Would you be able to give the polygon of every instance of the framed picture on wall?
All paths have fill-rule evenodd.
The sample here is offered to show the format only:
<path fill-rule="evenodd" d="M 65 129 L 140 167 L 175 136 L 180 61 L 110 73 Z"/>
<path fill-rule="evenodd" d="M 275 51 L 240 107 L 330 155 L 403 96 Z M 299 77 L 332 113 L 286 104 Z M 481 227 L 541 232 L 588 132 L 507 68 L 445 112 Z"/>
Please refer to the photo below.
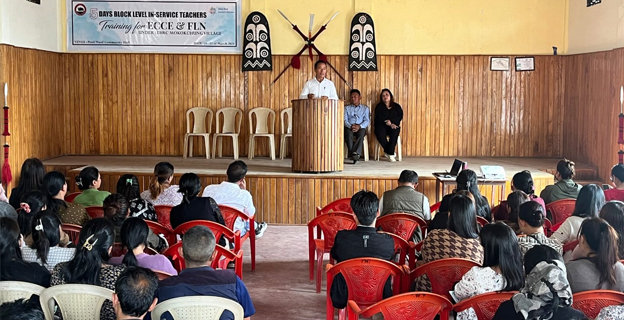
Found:
<path fill-rule="evenodd" d="M 490 70 L 493 71 L 509 71 L 510 69 L 510 58 L 508 57 L 491 57 L 490 62 Z"/>
<path fill-rule="evenodd" d="M 534 59 L 534 57 L 516 57 L 515 60 L 515 70 L 518 71 L 531 71 L 535 70 Z"/>

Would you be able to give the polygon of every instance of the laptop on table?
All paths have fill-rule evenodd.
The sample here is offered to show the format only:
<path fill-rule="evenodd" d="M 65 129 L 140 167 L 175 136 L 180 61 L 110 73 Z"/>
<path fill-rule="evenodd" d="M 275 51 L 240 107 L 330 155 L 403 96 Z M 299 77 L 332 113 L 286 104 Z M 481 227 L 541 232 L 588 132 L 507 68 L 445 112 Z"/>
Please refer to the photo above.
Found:
<path fill-rule="evenodd" d="M 464 162 L 458 159 L 455 159 L 451 168 L 450 173 L 449 171 L 443 172 L 434 172 L 433 175 L 438 177 L 445 178 L 455 178 L 461 170 Z"/>

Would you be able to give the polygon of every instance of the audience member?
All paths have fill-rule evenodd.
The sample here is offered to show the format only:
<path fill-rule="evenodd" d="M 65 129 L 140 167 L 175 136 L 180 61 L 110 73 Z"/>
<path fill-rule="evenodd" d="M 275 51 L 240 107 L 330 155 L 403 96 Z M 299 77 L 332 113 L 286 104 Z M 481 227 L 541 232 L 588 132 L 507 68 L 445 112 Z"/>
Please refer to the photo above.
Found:
<path fill-rule="evenodd" d="M 356 164 L 359 160 L 362 154 L 363 142 L 367 132 L 366 130 L 370 123 L 370 111 L 367 105 L 360 104 L 361 98 L 360 90 L 352 89 L 350 92 L 351 104 L 344 106 L 344 139 L 347 145 L 347 150 L 349 157 L 353 160 L 353 164 Z"/>
<path fill-rule="evenodd" d="M 454 296 L 460 301 L 467 299 L 480 294 L 497 291 L 515 291 L 520 289 L 524 284 L 524 275 L 522 265 L 522 257 L 517 242 L 517 238 L 514 232 L 506 225 L 501 222 L 485 225 L 481 231 L 480 236 L 481 242 L 484 252 L 484 261 L 482 267 L 474 267 L 466 273 L 458 283 L 454 286 Z M 457 314 L 456 319 L 461 320 L 473 319 L 478 320 L 477 316 L 473 309 L 469 308 Z"/>
<path fill-rule="evenodd" d="M 558 240 L 546 238 L 543 227 L 545 220 L 544 206 L 534 201 L 529 201 L 522 204 L 519 209 L 518 224 L 520 231 L 525 235 L 518 238 L 520 249 L 523 256 L 533 247 L 539 245 L 545 245 L 551 247 L 560 254 L 562 254 L 562 245 Z"/>
<path fill-rule="evenodd" d="M 545 207 L 545 204 L 543 199 L 534 195 L 535 191 L 534 182 L 531 174 L 529 170 L 525 170 L 517 173 L 513 176 L 512 181 L 512 193 L 516 191 L 521 191 L 525 193 L 529 198 L 528 200 L 537 202 L 541 204 Z M 508 203 L 507 201 L 501 201 L 499 206 L 497 212 L 493 212 L 495 220 L 498 221 L 508 220 L 507 216 L 509 212 Z"/>
<path fill-rule="evenodd" d="M 530 199 L 528 195 L 522 191 L 516 190 L 508 195 L 506 203 L 507 214 L 503 216 L 499 214 L 499 215 L 496 219 L 502 218 L 503 222 L 513 229 L 513 231 L 517 234 L 521 233 L 518 223 L 518 221 L 520 206 L 524 203 L 530 201 Z M 501 213 L 500 208 L 497 213 Z"/>
<path fill-rule="evenodd" d="M 150 181 L 149 189 L 141 193 L 141 197 L 149 202 L 153 205 L 166 205 L 175 206 L 180 204 L 182 200 L 182 196 L 178 191 L 178 185 L 170 185 L 173 179 L 174 167 L 170 162 L 160 162 L 155 167 L 153 176 Z"/>
<path fill-rule="evenodd" d="M 8 302 L 3 303 L 0 307 L 0 319 L 5 320 L 44 320 L 45 318 L 43 311 L 41 310 L 41 306 L 37 299 L 30 298 L 30 300 L 24 299 L 19 299 L 14 301 Z"/>
<path fill-rule="evenodd" d="M 18 225 L 16 221 L 9 218 L 4 217 L 0 219 L 0 281 L 20 281 L 32 283 L 45 287 L 50 287 L 50 272 L 44 267 L 36 263 L 25 262 L 22 258 L 22 253 L 20 249 L 22 245 L 22 241 Z"/>
<path fill-rule="evenodd" d="M 116 265 L 123 264 L 129 267 L 137 266 L 163 272 L 177 276 L 177 272 L 173 267 L 171 262 L 168 258 L 161 254 L 149 255 L 143 252 L 148 246 L 148 236 L 150 233 L 150 229 L 144 219 L 132 217 L 125 220 L 120 230 L 122 246 L 127 249 L 127 253 L 119 257 L 114 257 L 110 259 L 109 263 Z"/>
<path fill-rule="evenodd" d="M 354 213 L 357 225 L 357 229 L 353 230 L 342 230 L 337 233 L 335 239 L 334 244 L 331 250 L 331 256 L 338 263 L 350 259 L 368 257 L 390 260 L 394 257 L 394 240 L 388 234 L 378 233 L 375 227 L 376 220 L 379 215 L 379 201 L 377 197 L 373 192 L 362 190 L 352 196 L 350 203 Z M 346 307 L 348 296 L 348 290 L 346 282 L 341 273 L 334 278 L 330 291 L 330 295 L 334 308 L 342 309 Z M 384 298 L 389 297 L 392 293 L 391 284 L 390 280 L 387 280 L 384 290 Z"/>
<path fill-rule="evenodd" d="M 611 180 L 615 186 L 615 188 L 606 190 L 604 192 L 605 196 L 605 200 L 608 201 L 615 200 L 624 201 L 624 164 L 618 164 L 613 166 L 611 172 Z"/>
<path fill-rule="evenodd" d="M 69 261 L 74 255 L 76 249 L 61 247 L 59 245 L 63 232 L 61 228 L 61 220 L 57 215 L 49 211 L 42 211 L 34 219 L 31 233 L 33 242 L 29 247 L 25 246 L 21 248 L 24 261 L 35 262 L 45 267 L 51 272 L 58 263 Z"/>
<path fill-rule="evenodd" d="M 144 319 L 148 312 L 152 311 L 155 307 L 158 301 L 155 297 L 158 287 L 158 276 L 151 270 L 139 267 L 129 267 L 120 274 L 115 284 L 115 292 L 112 297 L 113 306 L 118 320 L 137 320 Z"/>
<path fill-rule="evenodd" d="M 160 302 L 179 297 L 200 295 L 220 297 L 230 299 L 238 303 L 243 307 L 245 320 L 249 320 L 251 316 L 255 314 L 255 310 L 246 287 L 242 281 L 233 270 L 215 270 L 210 267 L 216 245 L 216 241 L 213 232 L 206 226 L 195 226 L 184 234 L 180 253 L 184 258 L 186 267 L 179 275 L 162 280 L 159 285 L 157 296 Z M 230 311 L 225 311 L 220 320 L 234 320 L 233 316 Z M 170 314 L 166 314 L 161 319 L 171 319 Z"/>
<path fill-rule="evenodd" d="M 51 284 L 54 286 L 68 283 L 97 285 L 111 290 L 115 290 L 115 283 L 120 274 L 126 268 L 124 265 L 116 266 L 105 263 L 110 259 L 109 251 L 111 252 L 115 236 L 114 228 L 111 222 L 102 218 L 98 218 L 89 221 L 84 225 L 80 233 L 74 257 L 70 261 L 58 264 L 54 269 L 52 273 Z M 100 320 L 113 320 L 116 316 L 111 302 L 107 300 L 103 304 Z"/>
<path fill-rule="evenodd" d="M 599 314 L 598 315 L 595 319 L 596 320 L 620 320 L 624 319 L 624 305 L 615 305 L 611 306 L 608 306 L 601 309 Z"/>
<path fill-rule="evenodd" d="M 394 101 L 394 98 L 390 90 L 386 88 L 381 91 L 380 100 L 375 109 L 374 128 L 375 135 L 381 147 L 383 148 L 385 157 L 387 158 L 392 162 L 396 162 L 395 153 L 395 149 L 398 139 L 400 131 L 400 127 L 403 119 L 403 111 L 400 105 Z"/>
<path fill-rule="evenodd" d="M 225 221 L 217 204 L 213 198 L 209 197 L 197 197 L 201 189 L 201 182 L 199 177 L 193 173 L 185 173 L 181 178 L 179 191 L 183 196 L 183 200 L 181 204 L 172 208 L 170 216 L 171 225 L 174 229 L 183 223 L 195 220 L 205 220 L 215 222 L 225 226 Z"/>
<path fill-rule="evenodd" d="M 57 214 L 63 223 L 79 225 L 82 225 L 91 219 L 86 210 L 85 207 L 77 203 L 69 203 L 64 200 L 64 198 L 67 192 L 67 184 L 64 176 L 61 172 L 55 171 L 45 174 L 43 181 L 43 185 L 48 197 L 49 205 L 49 210 Z"/>
<path fill-rule="evenodd" d="M 248 169 L 246 164 L 242 161 L 238 160 L 233 162 L 228 166 L 227 173 L 227 180 L 217 185 L 210 185 L 205 188 L 202 197 L 210 197 L 215 200 L 218 205 L 226 205 L 235 208 L 249 216 L 254 215 L 256 210 L 254 206 L 250 192 L 246 190 L 246 183 L 245 178 Z M 249 223 L 237 217 L 234 226 L 234 231 L 241 231 L 241 236 L 244 236 L 250 229 Z M 259 223 L 255 223 L 254 228 L 257 238 L 261 237 L 269 226 L 264 222 Z"/>
<path fill-rule="evenodd" d="M 101 177 L 98 169 L 93 166 L 83 168 L 76 178 L 76 185 L 83 192 L 74 198 L 74 203 L 82 205 L 86 207 L 89 206 L 102 206 L 104 199 L 111 194 L 107 191 L 99 191 L 101 184 Z"/>
<path fill-rule="evenodd" d="M 7 202 L 0 201 L 0 218 L 4 217 L 12 219 L 16 221 L 18 221 L 18 215 L 16 209 Z"/>
<path fill-rule="evenodd" d="M 122 242 L 122 235 L 121 228 L 129 213 L 128 207 L 128 203 L 122 195 L 118 194 L 110 194 L 103 202 L 104 217 L 113 224 L 115 232 L 115 242 Z M 149 247 L 159 251 L 167 247 L 165 240 L 156 235 L 149 228 L 148 233 L 147 243 Z"/>
<path fill-rule="evenodd" d="M 515 294 L 512 299 L 504 302 L 498 308 L 493 320 L 536 319 L 569 320 L 577 320 L 586 319 L 583 313 L 571 308 L 572 300 L 572 292 L 566 277 L 566 269 L 560 254 L 548 246 L 539 245 L 532 248 L 525 254 L 524 267 L 526 275 L 525 284 L 519 293 Z"/>
<path fill-rule="evenodd" d="M 594 184 L 584 185 L 579 193 L 572 216 L 568 217 L 555 232 L 551 235 L 550 239 L 554 239 L 564 244 L 577 239 L 578 230 L 585 219 L 589 218 L 598 217 L 598 214 L 605 202 L 604 193 L 601 188 Z"/>
<path fill-rule="evenodd" d="M 20 208 L 20 204 L 22 201 L 22 197 L 27 193 L 33 190 L 39 190 L 43 191 L 43 180 L 45 173 L 45 169 L 42 162 L 36 158 L 27 158 L 21 166 L 20 176 L 17 187 L 12 189 L 9 199 L 9 203 L 16 209 Z"/>
<path fill-rule="evenodd" d="M 25 194 L 22 200 L 21 207 L 17 212 L 18 214 L 18 223 L 23 237 L 25 245 L 31 246 L 33 242 L 31 232 L 32 234 L 32 220 L 41 212 L 47 210 L 47 205 L 48 197 L 41 191 L 35 190 Z M 61 234 L 60 247 L 66 247 L 69 242 L 69 237 L 64 231 Z"/>
<path fill-rule="evenodd" d="M 460 172 L 456 178 L 457 186 L 455 193 L 459 191 L 469 191 L 472 195 L 474 199 L 475 207 L 477 215 L 482 217 L 491 222 L 492 218 L 491 211 L 488 199 L 486 197 L 482 196 L 479 190 L 477 182 L 477 175 L 473 170 L 467 169 Z M 453 196 L 453 194 L 445 195 L 442 201 Z"/>
<path fill-rule="evenodd" d="M 567 277 L 573 293 L 599 289 L 624 292 L 624 265 L 618 261 L 617 242 L 618 237 L 616 231 L 605 221 L 599 218 L 591 218 L 585 220 L 580 227 L 579 236 L 579 249 L 581 258 L 571 261 L 567 263 Z"/>
<path fill-rule="evenodd" d="M 152 204 L 148 201 L 142 198 L 139 186 L 138 178 L 132 174 L 125 174 L 120 177 L 117 183 L 116 190 L 117 193 L 123 195 L 128 202 L 129 214 L 130 217 L 138 217 L 149 221 L 158 222 L 157 214 Z"/>
<path fill-rule="evenodd" d="M 557 167 L 557 171 L 555 174 L 555 179 L 556 183 L 545 187 L 540 194 L 540 197 L 544 200 L 545 204 L 548 204 L 555 201 L 565 199 L 576 199 L 578 196 L 582 186 L 576 183 L 572 180 L 575 174 L 575 163 L 566 159 L 558 161 Z"/>
<path fill-rule="evenodd" d="M 610 224 L 615 230 L 618 236 L 618 242 L 617 246 L 618 250 L 618 255 L 619 259 L 624 259 L 624 202 L 616 200 L 613 200 L 605 204 L 600 211 L 599 216 Z"/>

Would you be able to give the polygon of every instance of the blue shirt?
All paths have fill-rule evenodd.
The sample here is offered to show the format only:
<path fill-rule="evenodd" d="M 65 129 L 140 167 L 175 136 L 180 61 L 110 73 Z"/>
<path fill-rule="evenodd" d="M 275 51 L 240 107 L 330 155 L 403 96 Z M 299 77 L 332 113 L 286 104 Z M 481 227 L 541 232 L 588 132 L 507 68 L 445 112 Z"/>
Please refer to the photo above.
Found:
<path fill-rule="evenodd" d="M 243 309 L 245 318 L 250 317 L 255 314 L 255 310 L 246 287 L 240 278 L 235 274 L 233 270 L 216 270 L 207 266 L 205 267 L 191 268 L 185 269 L 177 276 L 171 277 L 160 281 L 157 295 L 160 302 L 179 297 L 188 296 L 213 296 L 225 298 L 233 300 L 239 303 Z M 221 320 L 234 320 L 232 313 L 226 310 L 219 319 Z M 169 314 L 165 313 L 169 317 L 166 319 L 171 319 Z"/>
<path fill-rule="evenodd" d="M 370 112 L 368 107 L 362 104 L 355 106 L 353 104 L 345 106 L 344 115 L 345 127 L 350 128 L 354 124 L 360 125 L 362 129 L 367 128 L 370 122 Z"/>

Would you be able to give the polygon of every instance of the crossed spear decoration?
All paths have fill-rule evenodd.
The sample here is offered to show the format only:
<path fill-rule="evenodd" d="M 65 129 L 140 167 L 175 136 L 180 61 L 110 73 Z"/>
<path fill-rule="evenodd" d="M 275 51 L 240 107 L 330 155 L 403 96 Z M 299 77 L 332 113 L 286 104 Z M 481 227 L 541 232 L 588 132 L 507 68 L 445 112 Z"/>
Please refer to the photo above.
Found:
<path fill-rule="evenodd" d="M 284 19 L 289 22 L 294 30 L 300 35 L 305 42 L 304 46 L 297 54 L 292 57 L 290 64 L 286 66 L 270 85 L 273 85 L 291 66 L 296 69 L 299 69 L 301 65 L 300 57 L 307 49 L 309 52 L 310 60 L 313 60 L 313 49 L 317 54 L 320 60 L 325 61 L 340 78 L 343 81 L 351 88 L 351 85 L 346 80 L 327 59 L 325 55 L 315 46 L 314 42 L 317 37 L 326 29 L 328 24 L 337 16 L 339 12 L 337 12 L 330 18 L 328 22 L 321 26 L 321 28 L 312 37 L 312 31 L 314 18 L 314 14 L 310 14 L 309 30 L 308 37 L 295 25 L 286 17 L 284 13 L 279 10 L 277 10 Z"/>

